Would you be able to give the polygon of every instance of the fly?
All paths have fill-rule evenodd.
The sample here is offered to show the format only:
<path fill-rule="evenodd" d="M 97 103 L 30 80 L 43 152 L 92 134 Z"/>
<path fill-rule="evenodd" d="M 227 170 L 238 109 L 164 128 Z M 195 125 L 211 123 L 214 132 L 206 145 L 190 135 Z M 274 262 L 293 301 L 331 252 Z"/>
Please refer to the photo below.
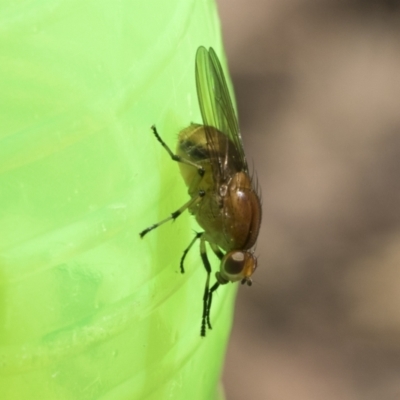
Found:
<path fill-rule="evenodd" d="M 187 186 L 190 199 L 167 218 L 147 228 L 139 234 L 142 238 L 149 232 L 168 221 L 177 219 L 186 209 L 194 216 L 203 231 L 196 234 L 183 253 L 180 263 L 180 270 L 184 274 L 184 261 L 189 251 L 196 242 L 200 240 L 200 255 L 207 274 L 203 297 L 203 308 L 200 335 L 205 336 L 207 327 L 211 330 L 210 315 L 213 295 L 220 285 L 240 281 L 250 286 L 252 282 L 251 278 L 257 266 L 257 259 L 254 254 L 254 248 L 260 228 L 262 212 L 260 198 L 256 183 L 250 175 L 239 130 L 238 122 L 230 96 L 229 91 L 220 62 L 213 48 L 206 49 L 203 45 L 196 50 L 195 71 L 197 93 L 203 124 L 192 124 L 179 133 L 177 148 L 175 154 L 161 138 L 155 126 L 151 128 L 156 138 L 174 161 L 178 162 L 181 174 Z M 206 252 L 206 241 L 220 261 L 220 270 L 215 274 L 216 282 L 210 287 L 211 266 Z"/>

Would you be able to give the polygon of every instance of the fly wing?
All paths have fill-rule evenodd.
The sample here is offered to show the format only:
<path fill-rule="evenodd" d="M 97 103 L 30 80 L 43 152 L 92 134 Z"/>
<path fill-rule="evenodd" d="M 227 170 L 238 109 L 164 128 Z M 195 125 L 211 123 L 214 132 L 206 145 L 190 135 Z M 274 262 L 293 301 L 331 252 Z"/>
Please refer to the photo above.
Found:
<path fill-rule="evenodd" d="M 242 140 L 239 131 L 238 122 L 221 65 L 215 51 L 211 47 L 208 52 L 204 46 L 198 48 L 196 55 L 196 82 L 198 99 L 203 121 L 205 127 L 208 146 L 215 183 L 225 181 L 229 172 L 229 164 L 235 164 L 241 170 L 248 172 L 248 167 L 243 148 Z M 210 127 L 216 128 L 226 136 L 229 140 L 220 135 L 215 135 Z"/>

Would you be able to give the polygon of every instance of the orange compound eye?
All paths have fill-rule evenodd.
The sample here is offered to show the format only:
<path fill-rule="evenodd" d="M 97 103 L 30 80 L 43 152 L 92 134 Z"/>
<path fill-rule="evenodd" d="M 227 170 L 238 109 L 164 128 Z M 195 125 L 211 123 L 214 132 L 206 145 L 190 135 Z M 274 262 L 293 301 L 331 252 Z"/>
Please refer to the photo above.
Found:
<path fill-rule="evenodd" d="M 231 251 L 226 254 L 222 260 L 220 267 L 220 271 L 217 275 L 217 279 L 222 283 L 241 281 L 247 282 L 251 282 L 250 277 L 254 272 L 257 266 L 257 260 L 251 252 L 247 251 Z"/>

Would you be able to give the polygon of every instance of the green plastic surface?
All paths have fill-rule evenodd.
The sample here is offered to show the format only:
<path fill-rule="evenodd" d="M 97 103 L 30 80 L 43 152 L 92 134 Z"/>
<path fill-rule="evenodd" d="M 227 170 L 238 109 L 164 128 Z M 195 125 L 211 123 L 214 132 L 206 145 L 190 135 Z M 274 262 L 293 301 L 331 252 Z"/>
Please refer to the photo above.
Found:
<path fill-rule="evenodd" d="M 150 126 L 155 123 L 162 136 L 174 149 L 178 132 L 192 122 L 201 122 L 196 93 L 194 71 L 195 51 L 199 45 L 213 46 L 224 62 L 219 25 L 214 2 L 196 0 L 26 1 L 0 3 L 0 396 L 0 400 L 53 399 L 148 399 L 201 400 L 224 399 L 219 382 L 231 321 L 236 285 L 221 287 L 214 297 L 212 320 L 214 327 L 204 339 L 199 336 L 205 275 L 197 245 L 187 257 L 186 274 L 179 274 L 179 260 L 196 227 L 194 218 L 185 213 L 174 223 L 169 223 L 140 239 L 139 231 L 163 218 L 187 201 L 188 195 L 177 166 L 151 134 Z M 211 255 L 214 271 L 218 263 Z"/>

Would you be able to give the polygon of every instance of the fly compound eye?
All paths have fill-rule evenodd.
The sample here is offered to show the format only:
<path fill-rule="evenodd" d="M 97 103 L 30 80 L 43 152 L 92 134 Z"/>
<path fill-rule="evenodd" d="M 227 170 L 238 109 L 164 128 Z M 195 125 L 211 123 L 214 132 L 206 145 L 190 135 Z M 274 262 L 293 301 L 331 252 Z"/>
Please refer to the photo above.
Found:
<path fill-rule="evenodd" d="M 221 261 L 220 272 L 221 277 L 227 281 L 235 282 L 238 281 L 248 281 L 253 273 L 256 267 L 256 259 L 252 253 L 245 251 L 232 251 L 227 253 Z"/>

